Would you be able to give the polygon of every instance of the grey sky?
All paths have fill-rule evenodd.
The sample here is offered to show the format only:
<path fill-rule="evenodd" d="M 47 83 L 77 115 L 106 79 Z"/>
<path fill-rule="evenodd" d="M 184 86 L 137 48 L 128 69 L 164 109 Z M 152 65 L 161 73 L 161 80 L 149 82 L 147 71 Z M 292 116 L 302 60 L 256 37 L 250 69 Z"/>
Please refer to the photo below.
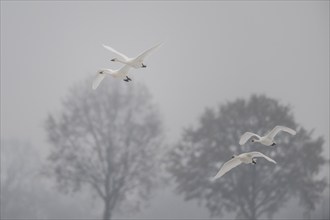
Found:
<path fill-rule="evenodd" d="M 107 44 L 130 56 L 134 56 L 146 49 L 160 42 L 165 44 L 146 60 L 147 68 L 132 71 L 130 75 L 134 83 L 142 82 L 149 88 L 164 117 L 169 143 L 180 137 L 182 127 L 194 124 L 205 107 L 214 107 L 221 103 L 241 97 L 246 98 L 255 93 L 262 93 L 292 106 L 296 121 L 309 130 L 315 129 L 314 137 L 324 135 L 326 150 L 325 154 L 329 154 L 329 1 L 278 1 L 262 2 L 258 1 L 180 2 L 129 2 L 55 1 L 49 2 L 1 1 L 1 138 L 19 138 L 46 149 L 45 133 L 42 126 L 47 113 L 59 110 L 61 101 L 71 86 L 91 75 L 101 68 L 116 68 L 121 66 L 109 61 L 115 55 L 103 48 L 101 44 Z M 108 78 L 103 83 L 116 79 Z"/>

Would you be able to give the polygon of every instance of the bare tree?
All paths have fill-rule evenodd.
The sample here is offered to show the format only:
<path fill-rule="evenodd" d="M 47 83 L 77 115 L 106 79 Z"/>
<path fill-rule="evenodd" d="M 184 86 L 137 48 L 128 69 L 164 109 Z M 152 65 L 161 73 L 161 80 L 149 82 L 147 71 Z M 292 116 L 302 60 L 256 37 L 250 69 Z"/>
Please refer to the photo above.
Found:
<path fill-rule="evenodd" d="M 17 139 L 1 139 L 1 189 L 0 194 L 1 204 L 0 219 L 59 219 L 78 218 L 93 218 L 92 212 L 86 208 L 91 206 L 90 200 L 86 202 L 82 201 L 78 204 L 73 202 L 73 198 L 62 195 L 59 195 L 57 191 L 53 190 L 53 183 L 44 177 L 41 172 L 43 167 L 42 156 L 38 153 L 38 148 L 31 144 Z"/>
<path fill-rule="evenodd" d="M 1 192 L 0 196 L 1 200 L 1 218 L 14 218 L 31 217 L 37 209 L 36 200 L 28 201 L 27 199 L 31 194 L 31 190 L 33 190 L 32 181 L 38 173 L 36 167 L 40 162 L 35 150 L 30 144 L 24 143 L 17 140 L 5 140 L 1 139 Z M 33 159 L 32 162 L 28 160 Z"/>
<path fill-rule="evenodd" d="M 117 81 L 109 81 L 103 84 L 94 92 L 91 88 L 91 79 L 84 84 L 80 84 L 73 88 L 63 102 L 62 112 L 56 117 L 50 114 L 46 122 L 46 130 L 49 142 L 53 145 L 49 158 L 51 169 L 56 177 L 59 188 L 66 192 L 75 192 L 88 185 L 104 203 L 103 219 L 110 219 L 114 210 L 119 210 L 122 204 L 126 202 L 128 206 L 138 210 L 142 199 L 149 199 L 151 189 L 157 185 L 157 175 L 159 167 L 158 160 L 162 138 L 162 127 L 159 113 L 152 101 L 150 94 L 146 88 L 139 84 L 127 84 Z"/>
<path fill-rule="evenodd" d="M 325 164 L 325 159 L 322 154 L 322 146 L 325 141 L 321 138 L 312 139 L 312 133 L 298 126 L 294 119 L 289 106 L 283 106 L 278 101 L 262 96 L 254 95 L 248 100 L 239 99 L 221 106 L 216 110 L 207 109 L 201 117 L 198 126 L 186 129 L 181 139 L 169 154 L 168 161 L 168 169 L 173 176 L 177 185 L 176 190 L 184 195 L 186 200 L 196 199 L 208 208 L 212 216 L 220 216 L 225 212 L 235 212 L 239 218 L 255 219 L 266 215 L 271 218 L 291 197 L 298 196 L 305 210 L 313 210 L 326 185 L 326 179 L 317 179 L 320 167 Z M 250 151 L 260 151 L 276 160 L 278 164 L 276 166 L 260 158 L 255 166 L 243 165 L 234 169 L 213 183 L 210 179 L 218 172 L 222 163 L 230 159 L 232 155 Z M 267 147 L 251 142 L 243 146 L 238 145 L 240 136 L 247 131 L 263 134 L 272 129 L 276 125 L 284 125 L 298 130 L 297 135 L 293 136 L 281 132 L 276 138 L 277 146 L 273 147 Z"/>

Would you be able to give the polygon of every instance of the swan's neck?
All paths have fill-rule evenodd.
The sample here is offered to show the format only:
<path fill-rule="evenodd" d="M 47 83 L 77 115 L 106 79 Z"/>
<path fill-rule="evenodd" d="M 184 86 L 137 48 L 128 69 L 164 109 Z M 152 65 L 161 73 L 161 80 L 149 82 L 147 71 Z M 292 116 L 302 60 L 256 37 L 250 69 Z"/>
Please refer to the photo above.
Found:
<path fill-rule="evenodd" d="M 105 73 L 112 75 L 114 72 L 115 71 L 111 69 L 107 69 L 106 68 Z"/>
<path fill-rule="evenodd" d="M 119 60 L 121 59 L 116 59 L 116 61 L 124 64 L 128 64 L 128 62 L 127 61 Z"/>
<path fill-rule="evenodd" d="M 259 142 L 260 144 L 261 140 L 260 140 L 256 138 L 255 137 L 254 142 Z"/>

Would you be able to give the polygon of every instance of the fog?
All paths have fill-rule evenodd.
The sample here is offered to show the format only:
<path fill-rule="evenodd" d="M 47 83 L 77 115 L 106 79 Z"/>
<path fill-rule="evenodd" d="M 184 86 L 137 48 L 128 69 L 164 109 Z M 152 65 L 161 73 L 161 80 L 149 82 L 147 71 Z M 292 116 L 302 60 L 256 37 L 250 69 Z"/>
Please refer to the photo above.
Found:
<path fill-rule="evenodd" d="M 47 158 L 53 146 L 47 139 L 45 123 L 49 114 L 57 116 L 65 107 L 62 103 L 72 87 L 95 76 L 98 69 L 105 68 L 117 69 L 122 65 L 110 61 L 115 55 L 103 48 L 102 44 L 109 45 L 131 57 L 163 41 L 162 46 L 145 60 L 147 68 L 132 70 L 129 74 L 133 81 L 127 83 L 109 76 L 102 83 L 102 87 L 111 86 L 115 82 L 121 89 L 142 84 L 147 88 L 164 124 L 164 145 L 168 148 L 174 147 L 182 136 L 184 128 L 198 126 L 199 120 L 206 108 L 215 108 L 240 98 L 248 100 L 254 94 L 266 96 L 276 100 L 281 104 L 290 106 L 296 123 L 310 131 L 313 139 L 324 138 L 322 157 L 329 159 L 329 1 L 236 1 L 230 2 L 224 1 L 136 2 L 90 1 L 52 2 L 28 1 L 1 1 L 1 178 L 4 179 L 5 169 L 18 161 L 32 166 L 26 168 L 39 172 L 48 162 Z M 88 189 L 68 195 L 58 192 L 54 178 L 47 178 L 41 175 L 38 184 L 44 197 L 36 202 L 36 211 L 27 214 L 17 206 L 17 213 L 22 213 L 21 218 L 102 218 L 102 206 L 97 198 L 93 198 Z M 210 218 L 209 209 L 193 200 L 185 201 L 182 195 L 174 192 L 175 184 L 171 183 L 154 191 L 150 199 L 139 212 L 130 213 L 123 211 L 114 212 L 112 218 Z M 294 197 L 286 206 L 274 214 L 275 218 L 303 218 L 303 209 Z M 327 185 L 320 202 L 309 218 L 323 218 L 329 215 L 329 185 Z M 12 146 L 25 146 L 30 153 L 7 156 L 14 153 L 7 149 Z M 317 176 L 326 178 L 329 184 L 329 161 L 321 169 Z M 7 199 L 1 187 L 1 217 L 11 217 L 4 214 L 4 204 Z M 46 207 L 38 206 L 38 201 L 50 201 L 55 195 L 57 203 Z M 235 214 L 226 212 L 223 218 L 235 218 Z M 83 208 L 76 206 L 77 201 L 83 201 Z M 60 204 L 67 204 L 64 208 Z"/>

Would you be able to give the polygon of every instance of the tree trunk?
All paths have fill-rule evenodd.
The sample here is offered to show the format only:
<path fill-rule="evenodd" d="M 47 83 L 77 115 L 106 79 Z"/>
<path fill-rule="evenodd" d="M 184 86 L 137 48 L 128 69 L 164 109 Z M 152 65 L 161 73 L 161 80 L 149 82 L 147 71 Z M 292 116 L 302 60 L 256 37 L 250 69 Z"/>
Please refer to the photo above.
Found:
<path fill-rule="evenodd" d="M 108 198 L 107 197 L 104 201 L 105 206 L 104 209 L 103 220 L 107 220 L 111 219 L 111 213 L 112 215 L 111 211 L 112 212 L 110 205 L 110 199 Z"/>

